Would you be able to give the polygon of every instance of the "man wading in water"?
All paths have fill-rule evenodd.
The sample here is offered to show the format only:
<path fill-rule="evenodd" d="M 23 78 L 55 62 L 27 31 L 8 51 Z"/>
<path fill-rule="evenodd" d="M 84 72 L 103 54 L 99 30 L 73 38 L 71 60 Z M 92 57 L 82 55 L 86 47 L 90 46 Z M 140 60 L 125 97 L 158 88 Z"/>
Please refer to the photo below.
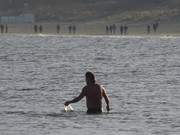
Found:
<path fill-rule="evenodd" d="M 94 74 L 90 72 L 87 72 L 85 76 L 86 76 L 86 81 L 87 85 L 82 89 L 82 91 L 79 96 L 70 101 L 65 102 L 64 105 L 67 106 L 72 103 L 75 103 L 79 101 L 85 96 L 86 96 L 87 113 L 89 114 L 93 114 L 93 113 L 95 114 L 102 113 L 102 97 L 104 98 L 107 106 L 106 107 L 106 108 L 108 112 L 110 110 L 109 105 L 109 100 L 105 90 L 106 89 L 101 86 L 102 85 L 96 84 L 96 83 Z"/>

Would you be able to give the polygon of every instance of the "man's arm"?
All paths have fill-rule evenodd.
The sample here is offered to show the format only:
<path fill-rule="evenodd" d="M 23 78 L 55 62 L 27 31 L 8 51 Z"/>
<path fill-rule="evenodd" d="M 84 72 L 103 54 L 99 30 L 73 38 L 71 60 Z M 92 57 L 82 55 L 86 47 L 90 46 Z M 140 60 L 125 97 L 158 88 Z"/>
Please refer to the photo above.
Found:
<path fill-rule="evenodd" d="M 107 106 L 106 107 L 107 111 L 110 111 L 109 103 L 109 99 L 106 93 L 106 92 L 105 88 L 101 86 L 102 90 L 102 95 L 104 98 Z"/>
<path fill-rule="evenodd" d="M 73 99 L 73 100 L 67 101 L 63 104 L 66 106 L 67 106 L 72 103 L 75 103 L 81 100 L 85 95 L 85 89 L 83 87 L 83 89 L 79 96 Z"/>

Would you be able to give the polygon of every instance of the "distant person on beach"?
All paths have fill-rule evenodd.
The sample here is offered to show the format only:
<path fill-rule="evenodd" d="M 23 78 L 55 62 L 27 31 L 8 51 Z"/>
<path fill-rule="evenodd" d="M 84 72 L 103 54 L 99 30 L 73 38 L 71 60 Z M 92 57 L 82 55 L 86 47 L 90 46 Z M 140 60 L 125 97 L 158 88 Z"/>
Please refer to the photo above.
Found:
<path fill-rule="evenodd" d="M 79 96 L 78 96 L 72 100 L 68 101 L 65 102 L 64 105 L 67 106 L 72 103 L 75 103 L 79 101 L 84 97 L 86 97 L 87 113 L 90 114 L 98 114 L 102 113 L 102 98 L 104 98 L 107 106 L 106 107 L 107 111 L 110 111 L 109 103 L 109 99 L 106 93 L 106 92 L 105 88 L 100 85 L 96 83 L 94 74 L 91 72 L 87 72 L 85 75 L 86 80 L 86 84 L 87 84 L 82 90 L 82 91 Z"/>
<path fill-rule="evenodd" d="M 39 27 L 39 32 L 42 33 L 43 31 L 43 26 L 41 24 Z"/>
<path fill-rule="evenodd" d="M 4 33 L 4 25 L 2 24 L 0 25 L 1 33 Z"/>
<path fill-rule="evenodd" d="M 113 33 L 113 29 L 112 25 L 109 26 L 110 34 L 112 34 Z"/>
<path fill-rule="evenodd" d="M 122 24 L 120 27 L 120 31 L 121 35 L 123 35 L 124 29 Z"/>
<path fill-rule="evenodd" d="M 128 31 L 128 26 L 126 24 L 124 27 L 124 35 L 127 35 Z"/>
<path fill-rule="evenodd" d="M 56 27 L 57 33 L 60 33 L 60 25 L 58 23 Z"/>
<path fill-rule="evenodd" d="M 34 25 L 34 32 L 37 33 L 38 31 L 38 26 L 36 25 Z"/>
<path fill-rule="evenodd" d="M 153 24 L 153 29 L 155 33 L 156 31 L 156 26 L 154 22 Z"/>
<path fill-rule="evenodd" d="M 153 29 L 156 34 L 158 28 L 159 24 L 160 23 L 157 22 L 153 23 Z"/>
<path fill-rule="evenodd" d="M 68 28 L 69 30 L 69 34 L 71 34 L 72 30 L 72 26 L 70 24 Z"/>
<path fill-rule="evenodd" d="M 150 34 L 151 28 L 151 26 L 149 25 L 147 25 L 147 34 Z"/>
<path fill-rule="evenodd" d="M 106 34 L 109 34 L 109 28 L 106 24 Z"/>
<path fill-rule="evenodd" d="M 76 32 L 76 26 L 74 24 L 72 27 L 73 34 L 77 33 Z"/>
<path fill-rule="evenodd" d="M 6 23 L 5 28 L 5 33 L 8 33 L 8 25 Z"/>

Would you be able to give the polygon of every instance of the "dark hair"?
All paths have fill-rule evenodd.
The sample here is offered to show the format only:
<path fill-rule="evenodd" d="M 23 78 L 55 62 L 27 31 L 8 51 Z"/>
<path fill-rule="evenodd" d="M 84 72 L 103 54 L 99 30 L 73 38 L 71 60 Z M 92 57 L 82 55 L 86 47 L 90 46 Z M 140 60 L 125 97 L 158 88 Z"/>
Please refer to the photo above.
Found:
<path fill-rule="evenodd" d="M 85 74 L 86 78 L 90 78 L 88 79 L 92 82 L 90 83 L 95 83 L 95 77 L 93 73 L 91 72 L 86 72 L 86 76 Z"/>

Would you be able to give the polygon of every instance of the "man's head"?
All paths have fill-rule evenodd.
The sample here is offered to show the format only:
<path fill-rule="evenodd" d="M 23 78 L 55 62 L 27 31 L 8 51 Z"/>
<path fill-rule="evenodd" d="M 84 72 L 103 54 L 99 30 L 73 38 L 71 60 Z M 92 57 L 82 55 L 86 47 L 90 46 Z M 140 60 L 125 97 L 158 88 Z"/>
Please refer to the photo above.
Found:
<path fill-rule="evenodd" d="M 95 77 L 93 73 L 91 72 L 86 72 L 85 77 L 86 75 L 86 81 L 87 85 L 91 84 L 95 84 Z"/>

